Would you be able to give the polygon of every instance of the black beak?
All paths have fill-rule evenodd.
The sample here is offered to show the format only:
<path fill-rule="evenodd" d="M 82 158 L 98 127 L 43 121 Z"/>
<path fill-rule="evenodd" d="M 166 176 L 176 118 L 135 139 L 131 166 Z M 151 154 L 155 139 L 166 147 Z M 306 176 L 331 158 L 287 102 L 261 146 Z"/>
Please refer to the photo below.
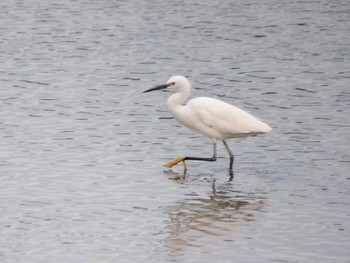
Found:
<path fill-rule="evenodd" d="M 144 91 L 143 93 L 151 92 L 152 91 L 164 89 L 170 86 L 171 84 L 172 83 L 168 83 L 166 84 L 160 85 L 150 89 Z"/>

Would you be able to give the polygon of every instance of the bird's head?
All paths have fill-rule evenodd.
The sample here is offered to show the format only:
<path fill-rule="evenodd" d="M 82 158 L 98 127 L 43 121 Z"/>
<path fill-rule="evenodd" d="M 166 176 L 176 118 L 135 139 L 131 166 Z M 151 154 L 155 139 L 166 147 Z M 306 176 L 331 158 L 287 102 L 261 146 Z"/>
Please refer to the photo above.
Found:
<path fill-rule="evenodd" d="M 173 90 L 177 91 L 188 90 L 191 88 L 191 85 L 189 81 L 186 77 L 182 76 L 174 76 L 170 78 L 169 79 L 166 83 L 144 91 L 144 93 L 149 92 L 156 90 L 166 89 Z"/>

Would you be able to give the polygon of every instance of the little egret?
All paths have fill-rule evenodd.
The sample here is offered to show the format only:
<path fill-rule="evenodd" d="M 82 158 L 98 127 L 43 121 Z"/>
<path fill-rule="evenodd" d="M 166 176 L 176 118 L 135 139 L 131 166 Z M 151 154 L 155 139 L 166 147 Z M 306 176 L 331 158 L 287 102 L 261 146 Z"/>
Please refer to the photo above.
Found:
<path fill-rule="evenodd" d="M 190 96 L 191 85 L 187 78 L 180 76 L 172 76 L 166 83 L 144 91 L 144 93 L 157 90 L 168 89 L 177 92 L 170 96 L 167 102 L 168 108 L 174 118 L 182 125 L 192 130 L 200 133 L 209 138 L 213 141 L 213 156 L 209 158 L 195 157 L 180 157 L 164 165 L 170 168 L 182 161 L 184 165 L 184 172 L 186 172 L 186 165 L 185 160 L 216 161 L 217 157 L 216 146 L 217 141 L 222 141 L 228 153 L 230 160 L 230 172 L 232 172 L 234 157 L 225 140 L 231 138 L 237 138 L 264 133 L 271 131 L 271 127 L 250 114 L 244 111 L 239 108 L 217 99 L 206 97 L 200 97 L 192 99 L 185 106 L 181 104 Z"/>

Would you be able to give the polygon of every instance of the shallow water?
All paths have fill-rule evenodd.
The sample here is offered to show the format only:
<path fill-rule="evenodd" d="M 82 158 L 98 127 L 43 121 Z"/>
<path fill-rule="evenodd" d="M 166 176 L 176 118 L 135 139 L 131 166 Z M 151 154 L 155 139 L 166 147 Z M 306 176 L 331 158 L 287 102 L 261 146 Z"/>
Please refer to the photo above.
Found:
<path fill-rule="evenodd" d="M 0 81 L 0 176 L 1 180 L 0 203 L 0 262 L 201 262 L 348 262 L 350 257 L 349 149 L 350 5 L 347 1 L 218 1 L 214 3 L 199 1 L 69 1 L 5 0 L 0 3 Z M 270 134 L 229 141 L 235 156 L 235 178 L 230 182 L 228 174 L 228 161 L 223 145 L 218 146 L 219 160 L 214 163 L 188 162 L 188 172 L 184 177 L 181 165 L 170 170 L 163 168 L 162 164 L 182 155 L 211 156 L 211 141 L 181 127 L 170 117 L 165 102 L 170 93 L 158 92 L 143 94 L 143 90 L 161 84 L 174 74 L 189 76 L 194 88 L 192 95 L 216 97 L 246 109 L 272 126 L 274 130 Z"/>

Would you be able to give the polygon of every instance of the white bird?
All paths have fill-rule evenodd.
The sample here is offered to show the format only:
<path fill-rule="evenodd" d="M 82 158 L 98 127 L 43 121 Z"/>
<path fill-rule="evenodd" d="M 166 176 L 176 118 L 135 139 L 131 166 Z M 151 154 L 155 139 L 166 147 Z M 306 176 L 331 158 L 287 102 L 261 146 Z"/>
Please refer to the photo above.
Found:
<path fill-rule="evenodd" d="M 186 172 L 187 167 L 184 160 L 216 161 L 217 157 L 216 148 L 216 142 L 222 141 L 230 157 L 230 171 L 232 172 L 234 157 L 225 140 L 225 139 L 241 137 L 263 133 L 271 131 L 271 127 L 245 111 L 239 108 L 218 99 L 206 97 L 199 97 L 191 100 L 185 105 L 181 104 L 189 97 L 191 89 L 191 85 L 187 78 L 180 76 L 172 76 L 166 83 L 144 91 L 144 93 L 156 90 L 167 89 L 177 92 L 170 96 L 167 102 L 168 108 L 174 118 L 182 125 L 192 130 L 200 133 L 209 138 L 213 141 L 213 156 L 209 158 L 195 157 L 180 157 L 164 165 L 170 168 L 182 161 L 184 165 L 184 172 Z"/>

